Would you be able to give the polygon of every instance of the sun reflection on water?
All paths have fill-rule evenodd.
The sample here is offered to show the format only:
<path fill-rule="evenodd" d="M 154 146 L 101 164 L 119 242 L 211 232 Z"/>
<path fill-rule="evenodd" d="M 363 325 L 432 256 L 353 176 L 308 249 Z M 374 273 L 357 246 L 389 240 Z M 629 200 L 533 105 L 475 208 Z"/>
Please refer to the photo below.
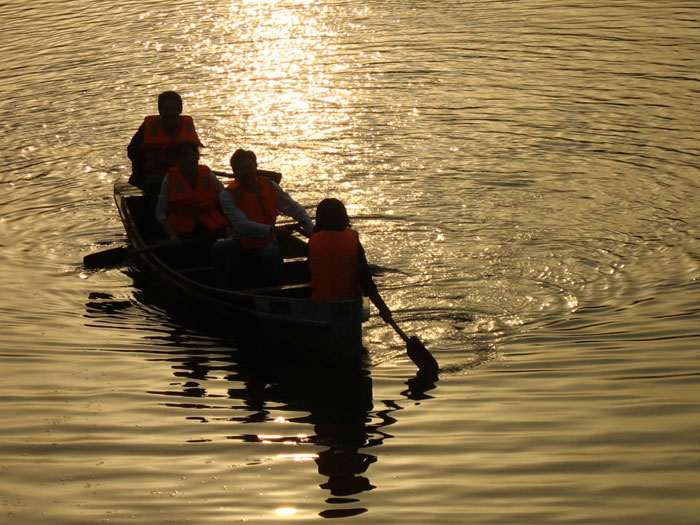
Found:
<path fill-rule="evenodd" d="M 396 162 L 384 163 L 384 143 L 405 120 L 406 100 L 389 100 L 390 112 L 377 113 L 377 101 L 385 96 L 375 64 L 384 60 L 383 52 L 377 50 L 348 55 L 347 51 L 366 38 L 366 20 L 372 16 L 371 7 L 346 4 L 321 4 L 307 0 L 235 0 L 225 5 L 202 7 L 197 14 L 197 20 L 207 22 L 201 25 L 179 24 L 173 37 L 192 79 L 186 86 L 171 86 L 182 90 L 188 110 L 195 116 L 207 149 L 203 153 L 206 162 L 216 169 L 228 169 L 229 156 L 238 146 L 255 150 L 261 167 L 282 172 L 284 187 L 299 201 L 312 206 L 324 197 L 335 196 L 354 206 L 354 213 L 370 213 L 377 208 L 391 208 L 392 204 L 381 187 L 392 182 L 381 176 L 383 172 L 400 169 Z M 198 84 L 197 78 L 209 79 Z"/>
<path fill-rule="evenodd" d="M 329 135 L 348 125 L 349 119 L 346 109 L 350 91 L 338 87 L 329 77 L 340 65 L 329 68 L 322 60 L 327 55 L 337 34 L 332 21 L 323 18 L 324 10 L 311 9 L 313 3 L 308 1 L 286 2 L 250 0 L 242 2 L 232 2 L 226 18 L 217 22 L 217 31 L 224 35 L 225 43 L 221 46 L 220 59 L 214 66 L 226 87 L 223 91 L 223 105 L 238 122 L 233 125 L 245 140 L 258 142 L 272 149 L 301 139 L 321 141 Z"/>
<path fill-rule="evenodd" d="M 341 51 L 349 38 L 354 41 L 356 29 L 350 23 L 344 6 L 321 5 L 307 0 L 280 1 L 270 0 L 233 1 L 212 18 L 207 50 L 194 51 L 203 59 L 198 68 L 204 68 L 204 76 L 218 80 L 200 92 L 205 100 L 216 99 L 216 104 L 207 103 L 207 158 L 216 167 L 226 167 L 231 153 L 237 146 L 255 150 L 261 167 L 283 172 L 283 187 L 298 200 L 311 206 L 331 194 L 349 202 L 366 202 L 366 193 L 358 192 L 356 176 L 371 177 L 370 158 L 362 152 L 367 149 L 367 137 L 357 130 L 366 110 L 357 106 L 367 80 L 362 64 L 348 59 Z"/>
<path fill-rule="evenodd" d="M 297 509 L 293 507 L 281 507 L 276 509 L 275 510 L 275 514 L 279 517 L 290 517 L 296 514 L 297 513 Z"/>

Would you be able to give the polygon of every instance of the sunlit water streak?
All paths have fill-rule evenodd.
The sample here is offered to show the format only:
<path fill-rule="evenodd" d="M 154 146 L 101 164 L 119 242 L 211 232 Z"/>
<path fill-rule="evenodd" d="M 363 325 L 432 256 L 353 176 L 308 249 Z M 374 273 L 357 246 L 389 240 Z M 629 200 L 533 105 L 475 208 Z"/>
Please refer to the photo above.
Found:
<path fill-rule="evenodd" d="M 368 523 L 697 523 L 698 423 L 700 230 L 699 161 L 700 19 L 695 1 L 540 2 L 317 2 L 293 0 L 49 2 L 9 0 L 0 7 L 0 130 L 6 138 L 0 156 L 0 261 L 3 391 L 0 438 L 0 523 L 274 523 L 339 518 Z M 444 366 L 439 383 L 421 382 L 395 334 L 373 316 L 364 333 L 373 366 L 370 380 L 343 385 L 346 397 L 321 377 L 286 375 L 248 360 L 233 338 L 199 330 L 154 304 L 122 269 L 88 273 L 80 267 L 82 255 L 122 243 L 125 238 L 111 198 L 111 183 L 129 170 L 124 147 L 163 89 L 178 89 L 204 140 L 203 160 L 222 170 L 235 147 L 254 148 L 263 166 L 283 171 L 285 188 L 306 205 L 333 194 L 346 201 L 372 261 L 399 270 L 377 279 L 401 326 L 422 338 Z"/>

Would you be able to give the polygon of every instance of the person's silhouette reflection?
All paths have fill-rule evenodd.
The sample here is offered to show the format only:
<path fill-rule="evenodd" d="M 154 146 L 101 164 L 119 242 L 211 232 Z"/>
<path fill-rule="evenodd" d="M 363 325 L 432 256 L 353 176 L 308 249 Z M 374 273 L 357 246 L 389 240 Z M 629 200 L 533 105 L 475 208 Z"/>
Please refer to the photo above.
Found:
<path fill-rule="evenodd" d="M 369 444 L 368 426 L 369 414 L 373 407 L 372 400 L 371 377 L 367 374 L 357 375 L 333 375 L 333 389 L 325 390 L 332 395 L 324 398 L 324 403 L 315 403 L 310 416 L 313 423 L 317 443 L 330 447 L 319 453 L 316 461 L 319 473 L 328 477 L 328 481 L 319 486 L 329 490 L 332 496 L 347 496 L 375 488 L 366 477 L 361 476 L 377 457 L 358 451 Z"/>

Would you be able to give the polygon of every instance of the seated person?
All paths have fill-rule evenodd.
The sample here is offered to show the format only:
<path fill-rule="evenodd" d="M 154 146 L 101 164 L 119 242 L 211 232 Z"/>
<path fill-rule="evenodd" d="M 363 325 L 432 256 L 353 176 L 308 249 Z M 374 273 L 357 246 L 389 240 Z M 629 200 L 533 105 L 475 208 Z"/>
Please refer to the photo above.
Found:
<path fill-rule="evenodd" d="M 200 157 L 197 143 L 187 142 L 178 145 L 176 149 L 176 165 L 169 168 L 162 182 L 156 208 L 156 218 L 170 239 L 186 238 L 202 236 L 214 237 L 227 235 L 230 230 L 228 221 L 219 208 L 219 194 L 224 190 L 223 186 L 207 166 L 198 164 Z"/>
<path fill-rule="evenodd" d="M 157 195 L 159 191 L 161 182 L 168 168 L 174 164 L 175 160 L 174 150 L 177 145 L 186 142 L 190 142 L 202 145 L 196 132 L 191 116 L 182 115 L 182 100 L 179 94 L 173 91 L 165 91 L 158 96 L 158 107 L 159 115 L 147 116 L 133 137 L 127 149 L 127 153 L 132 163 L 132 173 L 129 183 L 142 189 L 146 195 Z"/>
<path fill-rule="evenodd" d="M 232 239 L 220 240 L 214 245 L 212 253 L 217 271 L 219 287 L 250 288 L 274 285 L 281 279 L 282 259 L 276 236 L 291 234 L 292 227 L 283 228 L 275 226 L 279 213 L 293 217 L 300 225 L 304 234 L 309 235 L 313 232 L 313 224 L 305 209 L 269 178 L 258 173 L 256 156 L 252 151 L 237 149 L 231 157 L 231 163 L 234 179 L 219 196 L 222 210 L 230 222 L 233 234 Z"/>
<path fill-rule="evenodd" d="M 315 230 L 309 241 L 309 253 L 308 257 L 311 277 L 312 298 L 322 301 L 329 301 L 351 299 L 359 297 L 364 293 L 378 309 L 383 320 L 389 323 L 392 318 L 391 312 L 381 297 L 372 278 L 364 250 L 360 242 L 358 233 L 350 227 L 350 222 L 344 205 L 339 199 L 328 198 L 321 201 L 317 206 Z"/>

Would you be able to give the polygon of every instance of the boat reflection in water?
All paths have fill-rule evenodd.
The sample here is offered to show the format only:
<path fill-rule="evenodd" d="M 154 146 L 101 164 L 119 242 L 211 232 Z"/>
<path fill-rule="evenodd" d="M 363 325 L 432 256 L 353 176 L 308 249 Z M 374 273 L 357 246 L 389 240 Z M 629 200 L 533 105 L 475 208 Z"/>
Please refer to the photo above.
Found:
<path fill-rule="evenodd" d="M 351 507 L 359 500 L 347 497 L 375 488 L 364 474 L 372 463 L 377 461 L 376 455 L 361 451 L 381 444 L 388 435 L 381 428 L 394 421 L 383 413 L 373 413 L 372 382 L 370 374 L 366 368 L 325 371 L 309 369 L 304 371 L 287 369 L 283 374 L 267 372 L 258 368 L 247 368 L 246 392 L 229 391 L 232 399 L 242 394 L 245 404 L 258 411 L 248 416 L 254 420 L 275 420 L 268 417 L 265 406 L 273 403 L 278 414 L 280 409 L 302 415 L 289 417 L 285 422 L 311 425 L 314 434 L 298 438 L 300 444 L 309 444 L 326 447 L 315 454 L 314 460 L 319 473 L 328 479 L 319 486 L 331 493 L 326 502 L 336 505 L 343 504 L 343 508 L 325 510 L 320 513 L 325 517 L 338 517 L 362 513 L 367 509 Z M 235 435 L 228 438 L 242 441 L 267 442 L 278 440 L 289 443 L 290 437 L 282 437 L 251 435 Z M 228 378 L 232 381 L 240 381 L 240 373 L 234 373 Z M 379 422 L 371 422 L 379 416 Z"/>
<path fill-rule="evenodd" d="M 359 505 L 358 495 L 375 489 L 367 472 L 378 459 L 375 451 L 386 439 L 394 437 L 386 431 L 395 421 L 395 413 L 403 408 L 399 401 L 382 399 L 381 406 L 374 406 L 372 377 L 366 350 L 361 351 L 364 357 L 352 366 L 330 367 L 295 358 L 296 354 L 258 342 L 248 335 L 239 339 L 228 328 L 225 334 L 205 329 L 207 323 L 190 314 L 183 318 L 181 312 L 168 310 L 164 320 L 162 310 L 149 312 L 160 319 L 158 334 L 148 337 L 153 345 L 153 354 L 141 346 L 138 351 L 158 356 L 155 360 L 168 362 L 178 380 L 154 387 L 148 394 L 168 398 L 165 406 L 188 409 L 187 420 L 211 423 L 220 431 L 202 435 L 192 442 L 201 443 L 221 439 L 220 424 L 249 424 L 253 432 L 224 436 L 229 440 L 247 443 L 298 445 L 324 447 L 319 451 L 303 455 L 314 460 L 318 471 L 326 480 L 318 486 L 329 493 L 325 502 L 331 506 L 318 514 L 325 518 L 345 517 L 363 513 L 368 510 Z M 91 325 L 115 328 L 135 317 L 143 323 L 144 306 L 154 299 L 145 289 L 136 290 L 134 300 L 114 299 L 103 293 L 92 293 L 86 305 L 86 317 Z M 426 393 L 435 386 L 435 376 L 418 374 L 406 381 L 407 388 L 400 393 L 403 399 L 419 400 L 431 397 Z M 311 426 L 313 434 L 289 436 L 278 434 L 279 422 Z M 212 385 L 223 386 L 225 395 L 211 393 Z M 200 408 L 203 415 L 192 414 Z"/>

